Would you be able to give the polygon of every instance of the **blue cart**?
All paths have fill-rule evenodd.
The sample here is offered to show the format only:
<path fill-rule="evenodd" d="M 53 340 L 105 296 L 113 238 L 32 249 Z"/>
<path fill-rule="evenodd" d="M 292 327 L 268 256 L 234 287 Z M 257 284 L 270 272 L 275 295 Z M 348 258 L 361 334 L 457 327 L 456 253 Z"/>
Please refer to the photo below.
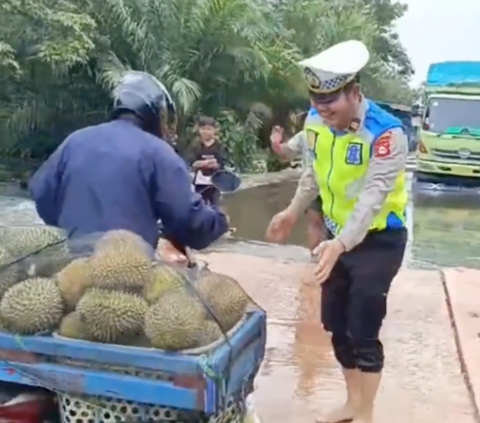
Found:
<path fill-rule="evenodd" d="M 204 351 L 183 353 L 170 353 L 153 349 L 102 344 L 50 336 L 18 336 L 0 332 L 0 380 L 20 384 L 43 387 L 57 393 L 62 423 L 102 423 L 125 422 L 131 423 L 180 422 L 230 422 L 236 420 L 229 417 L 242 415 L 246 396 L 252 392 L 254 378 L 258 371 L 264 355 L 266 338 L 266 316 L 263 310 L 255 309 L 248 312 L 244 319 L 230 333 L 229 338 Z"/>

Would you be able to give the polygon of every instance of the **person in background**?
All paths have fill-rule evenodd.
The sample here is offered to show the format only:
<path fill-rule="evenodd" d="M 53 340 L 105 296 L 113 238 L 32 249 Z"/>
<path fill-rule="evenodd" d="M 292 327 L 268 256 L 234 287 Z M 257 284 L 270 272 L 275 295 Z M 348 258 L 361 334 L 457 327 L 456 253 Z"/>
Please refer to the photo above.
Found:
<path fill-rule="evenodd" d="M 270 138 L 272 150 L 283 160 L 289 161 L 299 156 L 302 156 L 302 170 L 307 169 L 311 164 L 313 160 L 313 155 L 308 144 L 305 131 L 301 131 L 284 143 L 284 128 L 277 126 L 273 126 Z M 317 196 L 311 203 L 306 211 L 308 244 L 311 253 L 326 236 L 326 230 L 323 219 L 323 215 L 320 196 Z M 312 108 L 308 111 L 305 122 L 318 119 L 318 113 Z M 268 236 L 267 239 L 271 242 L 280 242 L 287 237 L 282 237 Z"/>
<path fill-rule="evenodd" d="M 210 117 L 203 116 L 199 118 L 197 125 L 198 129 L 198 138 L 192 148 L 190 156 L 190 164 L 194 172 L 193 182 L 196 192 L 201 194 L 205 202 L 215 206 L 220 205 L 220 193 L 218 189 L 212 185 L 211 177 L 216 171 L 225 168 L 226 154 L 224 149 L 218 140 L 216 120 Z"/>
<path fill-rule="evenodd" d="M 78 130 L 71 134 L 46 161 L 30 180 L 29 189 L 39 215 L 46 224 L 62 228 L 75 236 L 121 229 L 129 230 L 139 235 L 155 249 L 158 239 L 157 221 L 161 220 L 166 238 L 181 250 L 186 247 L 204 249 L 228 231 L 228 219 L 221 210 L 205 205 L 200 195 L 192 192 L 190 175 L 186 164 L 176 153 L 167 140 L 176 130 L 176 109 L 169 93 L 159 81 L 147 73 L 134 71 L 126 73 L 114 91 L 113 113 L 110 121 Z"/>
<path fill-rule="evenodd" d="M 402 263 L 407 241 L 406 210 L 408 199 L 405 170 L 408 151 L 408 140 L 399 120 L 362 95 L 358 82 L 358 73 L 369 61 L 369 53 L 365 45 L 357 40 L 338 44 L 315 56 L 301 61 L 313 108 L 317 110 L 319 120 L 306 122 L 305 129 L 314 158 L 312 165 L 303 173 L 295 196 L 290 206 L 273 218 L 268 230 L 272 236 L 284 236 L 290 232 L 300 215 L 320 193 L 322 200 L 325 224 L 329 232 L 328 240 L 322 242 L 314 251 L 318 256 L 315 278 L 321 286 L 321 319 L 326 331 L 330 332 L 334 355 L 342 368 L 347 394 L 346 402 L 317 421 L 324 423 L 352 421 L 356 423 L 372 423 L 374 419 L 374 403 L 381 380 L 384 361 L 384 350 L 378 335 L 387 311 L 387 297 L 392 282 Z"/>

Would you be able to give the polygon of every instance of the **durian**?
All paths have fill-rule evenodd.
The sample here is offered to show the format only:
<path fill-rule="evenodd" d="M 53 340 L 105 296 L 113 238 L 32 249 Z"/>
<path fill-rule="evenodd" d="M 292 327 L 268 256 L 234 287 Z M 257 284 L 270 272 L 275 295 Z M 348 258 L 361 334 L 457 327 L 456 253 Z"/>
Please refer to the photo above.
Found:
<path fill-rule="evenodd" d="M 27 277 L 44 277 L 49 278 L 66 266 L 71 259 L 66 239 L 66 232 L 53 226 L 33 226 L 13 227 L 5 230 L 3 240 L 4 246 L 15 260 L 22 259 L 19 264 L 26 278 Z"/>
<path fill-rule="evenodd" d="M 19 283 L 10 288 L 5 294 L 0 303 L 0 318 L 12 332 L 26 335 L 53 331 L 58 325 L 62 318 L 64 310 L 64 303 L 59 289 L 53 280 L 45 278 L 32 278 Z"/>
<path fill-rule="evenodd" d="M 141 251 L 126 245 L 124 246 L 106 247 L 96 252 L 91 258 L 91 276 L 93 285 L 99 288 L 106 289 L 119 290 L 136 293 L 140 293 L 145 285 L 150 282 L 153 275 L 152 263 L 148 255 Z"/>
<path fill-rule="evenodd" d="M 69 264 L 60 272 L 56 275 L 58 286 L 59 288 L 68 310 L 73 310 L 80 299 L 86 290 L 92 286 L 92 279 L 90 275 L 90 271 L 91 267 L 89 258 L 83 257 L 74 260 Z"/>
<path fill-rule="evenodd" d="M 148 281 L 143 290 L 143 297 L 151 304 L 157 301 L 164 293 L 173 289 L 179 289 L 185 287 L 185 281 L 180 273 L 171 267 L 166 265 L 155 265 L 153 269 L 153 276 L 150 281 Z"/>
<path fill-rule="evenodd" d="M 143 332 L 142 334 L 139 334 L 131 336 L 121 338 L 115 343 L 119 345 L 130 346 L 145 348 L 152 348 L 152 345 L 150 341 Z"/>
<path fill-rule="evenodd" d="M 206 346 L 220 339 L 225 336 L 222 332 L 217 322 L 209 320 L 205 320 L 201 331 L 198 336 L 197 345 L 199 347 Z"/>
<path fill-rule="evenodd" d="M 96 244 L 95 249 L 97 252 L 101 251 L 106 248 L 126 248 L 135 250 L 136 249 L 141 252 L 149 255 L 153 255 L 153 248 L 146 243 L 143 238 L 136 234 L 130 231 L 122 229 L 112 230 L 105 233 Z"/>
<path fill-rule="evenodd" d="M 249 297 L 238 283 L 234 279 L 222 274 L 211 272 L 203 277 L 195 284 L 195 288 L 199 297 L 208 305 L 211 311 L 218 321 L 224 331 L 228 331 L 233 328 L 238 321 L 243 317 L 249 302 Z"/>
<path fill-rule="evenodd" d="M 1 319 L 0 321 L 0 332 L 7 332 L 9 331 L 7 326 Z"/>
<path fill-rule="evenodd" d="M 5 248 L 0 248 L 0 299 L 7 290 L 18 282 L 21 277 L 21 272 L 18 264 L 13 262 L 15 261 Z"/>
<path fill-rule="evenodd" d="M 93 340 L 106 343 L 114 343 L 124 337 L 137 334 L 142 333 L 144 319 L 147 308 L 147 304 L 145 300 L 136 295 L 118 291 L 113 291 L 96 288 L 92 288 L 86 292 L 77 305 L 76 310 L 82 322 L 85 326 L 87 333 Z"/>
<path fill-rule="evenodd" d="M 145 333 L 152 343 L 155 348 L 171 351 L 177 351 L 191 348 L 196 346 L 198 335 L 201 331 L 205 316 L 205 311 L 202 305 L 196 299 L 191 297 L 185 290 L 167 292 L 153 305 L 147 311 L 145 318 Z"/>
<path fill-rule="evenodd" d="M 68 250 L 65 245 L 65 249 L 61 252 L 57 249 L 51 254 L 47 249 L 38 254 L 25 259 L 21 267 L 26 270 L 27 277 L 39 277 L 50 278 L 65 268 L 73 259 L 69 254 Z"/>
<path fill-rule="evenodd" d="M 49 226 L 41 226 L 39 225 L 35 226 L 9 227 L 2 234 L 2 242 L 9 252 L 15 258 L 19 258 L 50 246 L 49 248 L 58 247 L 58 251 L 63 251 L 64 242 L 66 239 L 66 233 L 61 229 Z M 57 244 L 54 246 L 51 244 Z"/>
<path fill-rule="evenodd" d="M 79 339 L 84 340 L 89 340 L 89 337 L 85 329 L 85 325 L 82 322 L 77 312 L 73 312 L 64 316 L 57 331 L 58 335 L 69 338 Z"/>

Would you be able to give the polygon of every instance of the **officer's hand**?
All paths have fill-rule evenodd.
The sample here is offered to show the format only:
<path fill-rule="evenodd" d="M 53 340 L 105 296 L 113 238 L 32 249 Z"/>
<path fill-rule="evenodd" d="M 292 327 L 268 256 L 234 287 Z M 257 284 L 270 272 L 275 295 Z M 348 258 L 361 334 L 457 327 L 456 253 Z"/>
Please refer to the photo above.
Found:
<path fill-rule="evenodd" d="M 281 148 L 280 144 L 281 145 L 283 138 L 284 133 L 284 129 L 282 127 L 278 126 L 274 126 L 272 129 L 270 137 L 271 144 L 272 150 L 280 154 Z"/>
<path fill-rule="evenodd" d="M 328 278 L 340 255 L 345 251 L 345 246 L 338 240 L 335 239 L 321 242 L 318 247 L 312 253 L 319 256 L 319 261 L 314 273 L 315 279 L 322 285 Z"/>
<path fill-rule="evenodd" d="M 297 216 L 293 212 L 286 208 L 285 210 L 275 215 L 272 219 L 267 229 L 266 233 L 266 237 L 267 241 L 271 242 L 280 243 L 286 241 L 294 227 L 297 221 Z"/>

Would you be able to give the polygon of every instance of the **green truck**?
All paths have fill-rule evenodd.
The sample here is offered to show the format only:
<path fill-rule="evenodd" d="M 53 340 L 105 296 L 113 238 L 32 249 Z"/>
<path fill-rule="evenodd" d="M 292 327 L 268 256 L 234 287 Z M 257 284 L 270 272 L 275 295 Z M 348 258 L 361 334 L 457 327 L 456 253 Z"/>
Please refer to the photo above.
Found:
<path fill-rule="evenodd" d="M 431 65 L 428 72 L 425 89 L 425 105 L 422 118 L 418 145 L 416 153 L 417 161 L 417 169 L 416 176 L 418 181 L 426 181 L 436 183 L 447 183 L 452 182 L 480 184 L 480 62 L 443 62 Z"/>

